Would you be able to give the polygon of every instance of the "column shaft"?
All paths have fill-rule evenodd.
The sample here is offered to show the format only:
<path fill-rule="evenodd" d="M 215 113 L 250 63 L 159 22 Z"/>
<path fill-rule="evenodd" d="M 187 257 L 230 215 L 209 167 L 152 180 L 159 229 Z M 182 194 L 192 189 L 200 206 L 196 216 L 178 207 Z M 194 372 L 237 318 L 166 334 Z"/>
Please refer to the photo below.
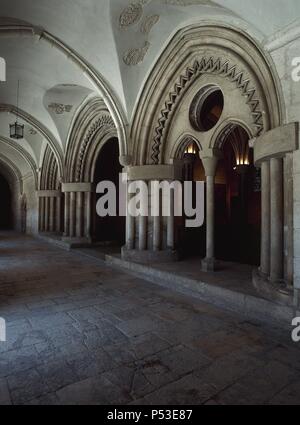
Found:
<path fill-rule="evenodd" d="M 170 214 L 168 218 L 167 219 L 167 245 L 168 249 L 174 250 L 175 248 L 174 229 L 174 199 L 175 193 L 174 195 L 174 190 L 171 190 L 170 197 Z"/>
<path fill-rule="evenodd" d="M 70 194 L 71 193 L 67 192 L 65 194 L 65 201 L 64 220 L 64 235 L 65 237 L 69 237 L 70 235 Z"/>
<path fill-rule="evenodd" d="M 206 238 L 206 257 L 209 259 L 214 259 L 214 203 L 215 199 L 214 186 L 214 180 L 215 180 L 214 176 L 207 176 L 206 179 L 207 188 L 206 199 L 206 233 L 207 231 Z"/>
<path fill-rule="evenodd" d="M 141 216 L 137 219 L 139 219 L 139 250 L 146 250 L 147 248 L 147 217 L 143 216 Z"/>
<path fill-rule="evenodd" d="M 272 158 L 270 162 L 271 193 L 271 250 L 270 273 L 271 281 L 277 281 L 283 279 L 283 160 L 279 158 Z"/>
<path fill-rule="evenodd" d="M 261 169 L 261 220 L 261 263 L 260 270 L 264 275 L 269 276 L 270 272 L 270 162 L 263 162 Z"/>
<path fill-rule="evenodd" d="M 54 206 L 55 199 L 54 197 L 50 197 L 49 200 L 49 219 L 49 230 L 50 232 L 54 232 L 54 219 L 55 221 Z"/>
<path fill-rule="evenodd" d="M 56 199 L 56 232 L 61 232 L 61 198 L 59 195 Z"/>
<path fill-rule="evenodd" d="M 77 193 L 76 212 L 76 235 L 79 239 L 80 238 L 83 236 L 83 225 L 82 227 L 83 221 L 83 217 L 84 213 L 83 208 L 83 192 L 79 192 Z"/>
<path fill-rule="evenodd" d="M 75 237 L 75 232 L 76 214 L 76 192 L 71 192 L 70 197 L 70 237 Z"/>
<path fill-rule="evenodd" d="M 90 241 L 91 235 L 91 192 L 86 192 L 85 195 L 85 209 L 86 213 L 85 222 L 85 237 L 89 239 Z"/>
<path fill-rule="evenodd" d="M 127 194 L 127 207 L 126 226 L 126 241 L 127 249 L 132 250 L 135 248 L 135 217 L 133 217 L 130 213 L 129 208 L 129 204 L 130 200 L 133 196 L 132 194 L 128 193 Z"/>
<path fill-rule="evenodd" d="M 46 197 L 45 200 L 45 232 L 48 232 L 49 230 L 49 209 L 50 211 L 49 204 L 49 197 Z"/>

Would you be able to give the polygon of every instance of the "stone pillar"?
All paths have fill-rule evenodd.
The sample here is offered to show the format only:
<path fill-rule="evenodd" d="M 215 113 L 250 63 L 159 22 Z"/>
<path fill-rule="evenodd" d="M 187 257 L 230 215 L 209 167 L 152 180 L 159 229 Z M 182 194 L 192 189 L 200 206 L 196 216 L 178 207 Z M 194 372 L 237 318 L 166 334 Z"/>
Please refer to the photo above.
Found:
<path fill-rule="evenodd" d="M 64 219 L 64 237 L 68 237 L 70 233 L 70 194 L 71 193 L 67 192 L 65 194 L 65 200 Z"/>
<path fill-rule="evenodd" d="M 73 238 L 75 237 L 75 233 L 76 215 L 76 192 L 73 192 L 73 190 L 70 194 L 70 237 Z"/>
<path fill-rule="evenodd" d="M 59 233 L 61 230 L 60 216 L 61 212 L 61 192 L 57 190 L 41 190 L 36 192 L 39 200 L 39 232 L 49 232 L 53 233 L 55 232 Z"/>
<path fill-rule="evenodd" d="M 85 222 L 85 238 L 89 241 L 91 241 L 91 197 L 91 192 L 85 192 L 85 215 L 86 213 Z"/>
<path fill-rule="evenodd" d="M 61 195 L 56 197 L 56 232 L 59 233 L 61 232 Z"/>
<path fill-rule="evenodd" d="M 147 217 L 141 216 L 138 218 L 139 222 L 139 250 L 142 251 L 147 249 Z"/>
<path fill-rule="evenodd" d="M 214 238 L 215 234 L 214 230 L 215 224 L 214 215 L 215 217 L 215 176 L 217 167 L 218 159 L 217 155 L 212 157 L 201 157 L 205 171 L 206 179 L 206 258 L 202 262 L 202 267 L 203 271 L 214 271 L 216 267 L 215 254 L 215 242 Z"/>
<path fill-rule="evenodd" d="M 45 224 L 44 228 L 45 232 L 48 232 L 49 230 L 49 197 L 46 197 L 45 200 Z"/>
<path fill-rule="evenodd" d="M 51 196 L 49 199 L 49 231 L 53 233 L 54 232 L 55 214 L 55 198 Z"/>
<path fill-rule="evenodd" d="M 175 227 L 174 212 L 174 190 L 171 191 L 170 202 L 170 215 L 167 219 L 167 248 L 171 250 L 174 250 L 175 246 L 175 230 L 174 225 Z"/>
<path fill-rule="evenodd" d="M 175 232 L 174 227 L 175 223 L 174 216 L 174 201 L 171 195 L 171 215 L 165 216 L 163 208 L 163 203 L 168 201 L 169 196 L 165 191 L 163 196 L 162 186 L 160 187 L 159 182 L 168 181 L 169 183 L 182 180 L 182 164 L 174 164 L 148 165 L 141 166 L 127 167 L 128 182 L 146 182 L 149 191 L 147 195 L 147 206 L 149 211 L 149 216 L 127 217 L 126 232 L 126 244 L 122 249 L 122 256 L 123 260 L 151 264 L 162 262 L 165 263 L 178 260 L 178 254 L 175 249 Z M 159 201 L 159 209 L 154 207 L 154 203 Z M 129 196 L 136 197 L 138 192 Z M 156 190 L 160 190 L 158 198 Z M 128 202 L 132 199 L 128 196 Z M 140 202 L 146 202 L 143 198 Z"/>
<path fill-rule="evenodd" d="M 41 208 L 40 211 L 40 231 L 43 232 L 45 231 L 45 198 L 43 197 L 38 198 L 40 199 Z"/>
<path fill-rule="evenodd" d="M 135 217 L 129 214 L 129 209 L 128 207 L 130 199 L 132 199 L 133 195 L 128 192 L 127 193 L 127 207 L 126 226 L 126 246 L 128 250 L 134 250 L 135 248 Z M 128 191 L 128 187 L 127 185 L 127 189 Z M 130 183 L 129 181 L 128 184 Z"/>
<path fill-rule="evenodd" d="M 270 278 L 273 283 L 283 279 L 283 160 L 280 158 L 272 158 L 270 162 L 271 196 L 271 250 L 270 273 Z"/>
<path fill-rule="evenodd" d="M 155 208 L 154 209 L 156 213 L 155 214 L 152 218 L 153 222 L 153 251 L 158 252 L 156 251 L 160 251 L 161 247 L 161 219 L 162 219 L 161 215 L 162 205 L 161 206 L 162 198 L 161 193 L 157 194 L 153 193 L 151 193 L 150 200 L 150 202 L 155 204 Z M 151 186 L 151 184 L 149 184 L 149 189 Z M 159 181 L 155 183 L 159 184 Z"/>
<path fill-rule="evenodd" d="M 91 198 L 92 187 L 92 183 L 63 183 L 62 190 L 65 194 L 65 224 L 64 241 L 73 246 L 91 243 L 91 206 L 92 196 Z"/>
<path fill-rule="evenodd" d="M 264 161 L 261 166 L 261 260 L 260 271 L 265 277 L 269 277 L 270 271 L 270 161 Z"/>
<path fill-rule="evenodd" d="M 84 193 L 83 192 L 79 192 L 77 193 L 76 202 L 76 237 L 80 238 L 83 237 L 82 220 L 83 216 L 82 211 L 84 211 L 83 208 L 83 197 Z"/>

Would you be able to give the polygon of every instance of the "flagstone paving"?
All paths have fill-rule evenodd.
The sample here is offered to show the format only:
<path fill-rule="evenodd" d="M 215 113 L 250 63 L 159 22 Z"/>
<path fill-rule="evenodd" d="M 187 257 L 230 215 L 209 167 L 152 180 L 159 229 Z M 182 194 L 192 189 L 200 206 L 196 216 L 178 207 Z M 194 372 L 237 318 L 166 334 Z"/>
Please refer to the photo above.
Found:
<path fill-rule="evenodd" d="M 31 238 L 12 233 L 0 233 L 0 316 L 7 321 L 7 342 L 0 342 L 0 404 L 231 404 L 300 404 L 300 345 L 291 342 L 291 328 L 279 329 L 249 321 L 242 317 L 221 310 L 197 300 L 150 283 L 119 270 L 112 269 L 98 261 L 81 256 L 75 252 L 68 252 Z"/>

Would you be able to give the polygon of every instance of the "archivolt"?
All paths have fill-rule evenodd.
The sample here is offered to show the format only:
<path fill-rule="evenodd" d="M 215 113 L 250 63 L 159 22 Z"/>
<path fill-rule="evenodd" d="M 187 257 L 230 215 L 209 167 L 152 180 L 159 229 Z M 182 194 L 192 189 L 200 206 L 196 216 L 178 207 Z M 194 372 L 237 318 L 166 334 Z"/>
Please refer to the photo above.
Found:
<path fill-rule="evenodd" d="M 256 135 L 282 124 L 284 113 L 284 103 L 279 80 L 270 57 L 267 58 L 258 45 L 246 35 L 235 29 L 219 25 L 202 25 L 198 24 L 182 29 L 176 34 L 162 54 L 147 80 L 135 112 L 131 133 L 133 148 L 134 162 L 141 165 L 145 163 L 158 164 L 162 159 L 162 147 L 167 139 L 173 115 L 186 91 L 204 74 L 218 75 L 230 80 L 239 90 L 249 107 L 255 129 Z"/>
<path fill-rule="evenodd" d="M 47 145 L 44 155 L 41 174 L 40 183 L 40 190 L 59 190 L 60 185 L 58 165 L 54 154 L 50 147 Z"/>
<path fill-rule="evenodd" d="M 19 187 L 19 190 L 20 196 L 23 192 L 23 183 L 22 176 L 19 170 L 12 161 L 2 154 L 1 153 L 0 159 L 0 163 L 4 170 L 4 177 L 8 177 L 9 183 L 10 184 L 17 183 Z"/>
<path fill-rule="evenodd" d="M 123 112 L 121 106 L 117 100 L 117 96 L 113 92 L 103 78 L 93 67 L 71 48 L 62 41 L 42 28 L 31 24 L 15 20 L 17 22 L 13 23 L 7 17 L 7 24 L 1 21 L 0 28 L 0 35 L 7 36 L 21 35 L 34 37 L 39 40 L 43 40 L 47 42 L 52 46 L 57 48 L 66 56 L 74 62 L 94 83 L 105 102 L 114 122 L 118 135 L 120 147 L 120 155 L 128 155 L 127 138 L 127 128 L 128 126 Z"/>
<path fill-rule="evenodd" d="M 243 71 L 238 70 L 237 65 L 232 65 L 227 61 L 223 61 L 219 58 L 216 59 L 212 57 L 208 59 L 204 57 L 200 60 L 195 60 L 192 66 L 188 67 L 184 74 L 180 75 L 179 80 L 175 83 L 173 91 L 169 93 L 168 99 L 165 103 L 164 108 L 161 112 L 155 131 L 155 135 L 152 147 L 151 159 L 153 164 L 158 164 L 160 155 L 160 150 L 170 119 L 173 110 L 180 101 L 184 94 L 193 83 L 203 74 L 214 74 L 222 76 L 229 79 L 236 87 L 240 89 L 242 95 L 249 106 L 251 114 L 253 118 L 253 123 L 257 130 L 255 136 L 259 136 L 263 132 L 264 128 L 262 117 L 262 112 L 260 102 L 256 96 L 256 88 L 252 86 L 249 79 L 245 79 Z"/>
<path fill-rule="evenodd" d="M 7 145 L 12 149 L 18 152 L 27 163 L 31 169 L 35 184 L 36 190 L 38 187 L 38 179 L 35 162 L 29 153 L 20 146 L 8 139 L 0 135 L 0 140 L 1 142 L 6 144 Z"/>
<path fill-rule="evenodd" d="M 88 182 L 92 181 L 93 162 L 97 159 L 96 154 L 98 147 L 105 140 L 117 136 L 117 132 L 112 118 L 103 101 L 98 98 L 93 98 L 80 110 L 74 120 L 74 125 L 70 134 L 69 139 L 66 156 L 66 177 L 68 182 Z"/>

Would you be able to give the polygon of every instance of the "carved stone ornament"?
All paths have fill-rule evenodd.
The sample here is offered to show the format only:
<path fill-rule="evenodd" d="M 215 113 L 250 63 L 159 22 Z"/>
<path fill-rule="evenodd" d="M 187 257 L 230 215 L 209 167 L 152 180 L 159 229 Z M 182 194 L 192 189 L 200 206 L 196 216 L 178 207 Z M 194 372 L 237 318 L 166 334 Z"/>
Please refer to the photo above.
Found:
<path fill-rule="evenodd" d="M 144 58 L 146 55 L 150 46 L 150 42 L 146 41 L 143 47 L 139 48 L 130 49 L 130 50 L 126 52 L 123 58 L 124 63 L 129 66 L 134 66 L 142 62 L 143 62 Z"/>
<path fill-rule="evenodd" d="M 255 86 L 252 86 L 250 79 L 246 77 L 244 71 L 238 69 L 238 64 L 231 64 L 226 60 L 211 57 L 209 58 L 202 57 L 202 59 L 197 60 L 180 75 L 178 80 L 175 84 L 173 89 L 166 100 L 163 108 L 158 119 L 158 124 L 156 128 L 152 148 L 152 155 L 151 153 L 152 164 L 158 164 L 159 160 L 161 147 L 167 126 L 175 106 L 180 100 L 186 91 L 193 83 L 200 76 L 204 74 L 215 74 L 228 79 L 241 91 L 241 95 L 245 98 L 245 102 L 250 107 L 254 127 L 256 128 L 256 136 L 260 135 L 264 129 L 263 116 L 260 105 L 259 99 L 257 98 Z"/>
<path fill-rule="evenodd" d="M 58 115 L 61 115 L 66 112 L 70 113 L 74 105 L 67 105 L 56 103 L 52 103 L 48 105 L 49 110 L 50 109 L 53 110 L 54 113 Z"/>
<path fill-rule="evenodd" d="M 124 9 L 120 16 L 119 21 L 120 28 L 124 29 L 135 24 L 139 21 L 142 16 L 143 12 L 143 8 L 141 4 L 137 2 L 136 3 L 132 3 Z"/>
<path fill-rule="evenodd" d="M 159 20 L 159 15 L 149 15 L 151 16 L 147 16 L 142 23 L 141 28 L 141 32 L 144 34 L 149 34 L 153 27 L 156 25 Z"/>

